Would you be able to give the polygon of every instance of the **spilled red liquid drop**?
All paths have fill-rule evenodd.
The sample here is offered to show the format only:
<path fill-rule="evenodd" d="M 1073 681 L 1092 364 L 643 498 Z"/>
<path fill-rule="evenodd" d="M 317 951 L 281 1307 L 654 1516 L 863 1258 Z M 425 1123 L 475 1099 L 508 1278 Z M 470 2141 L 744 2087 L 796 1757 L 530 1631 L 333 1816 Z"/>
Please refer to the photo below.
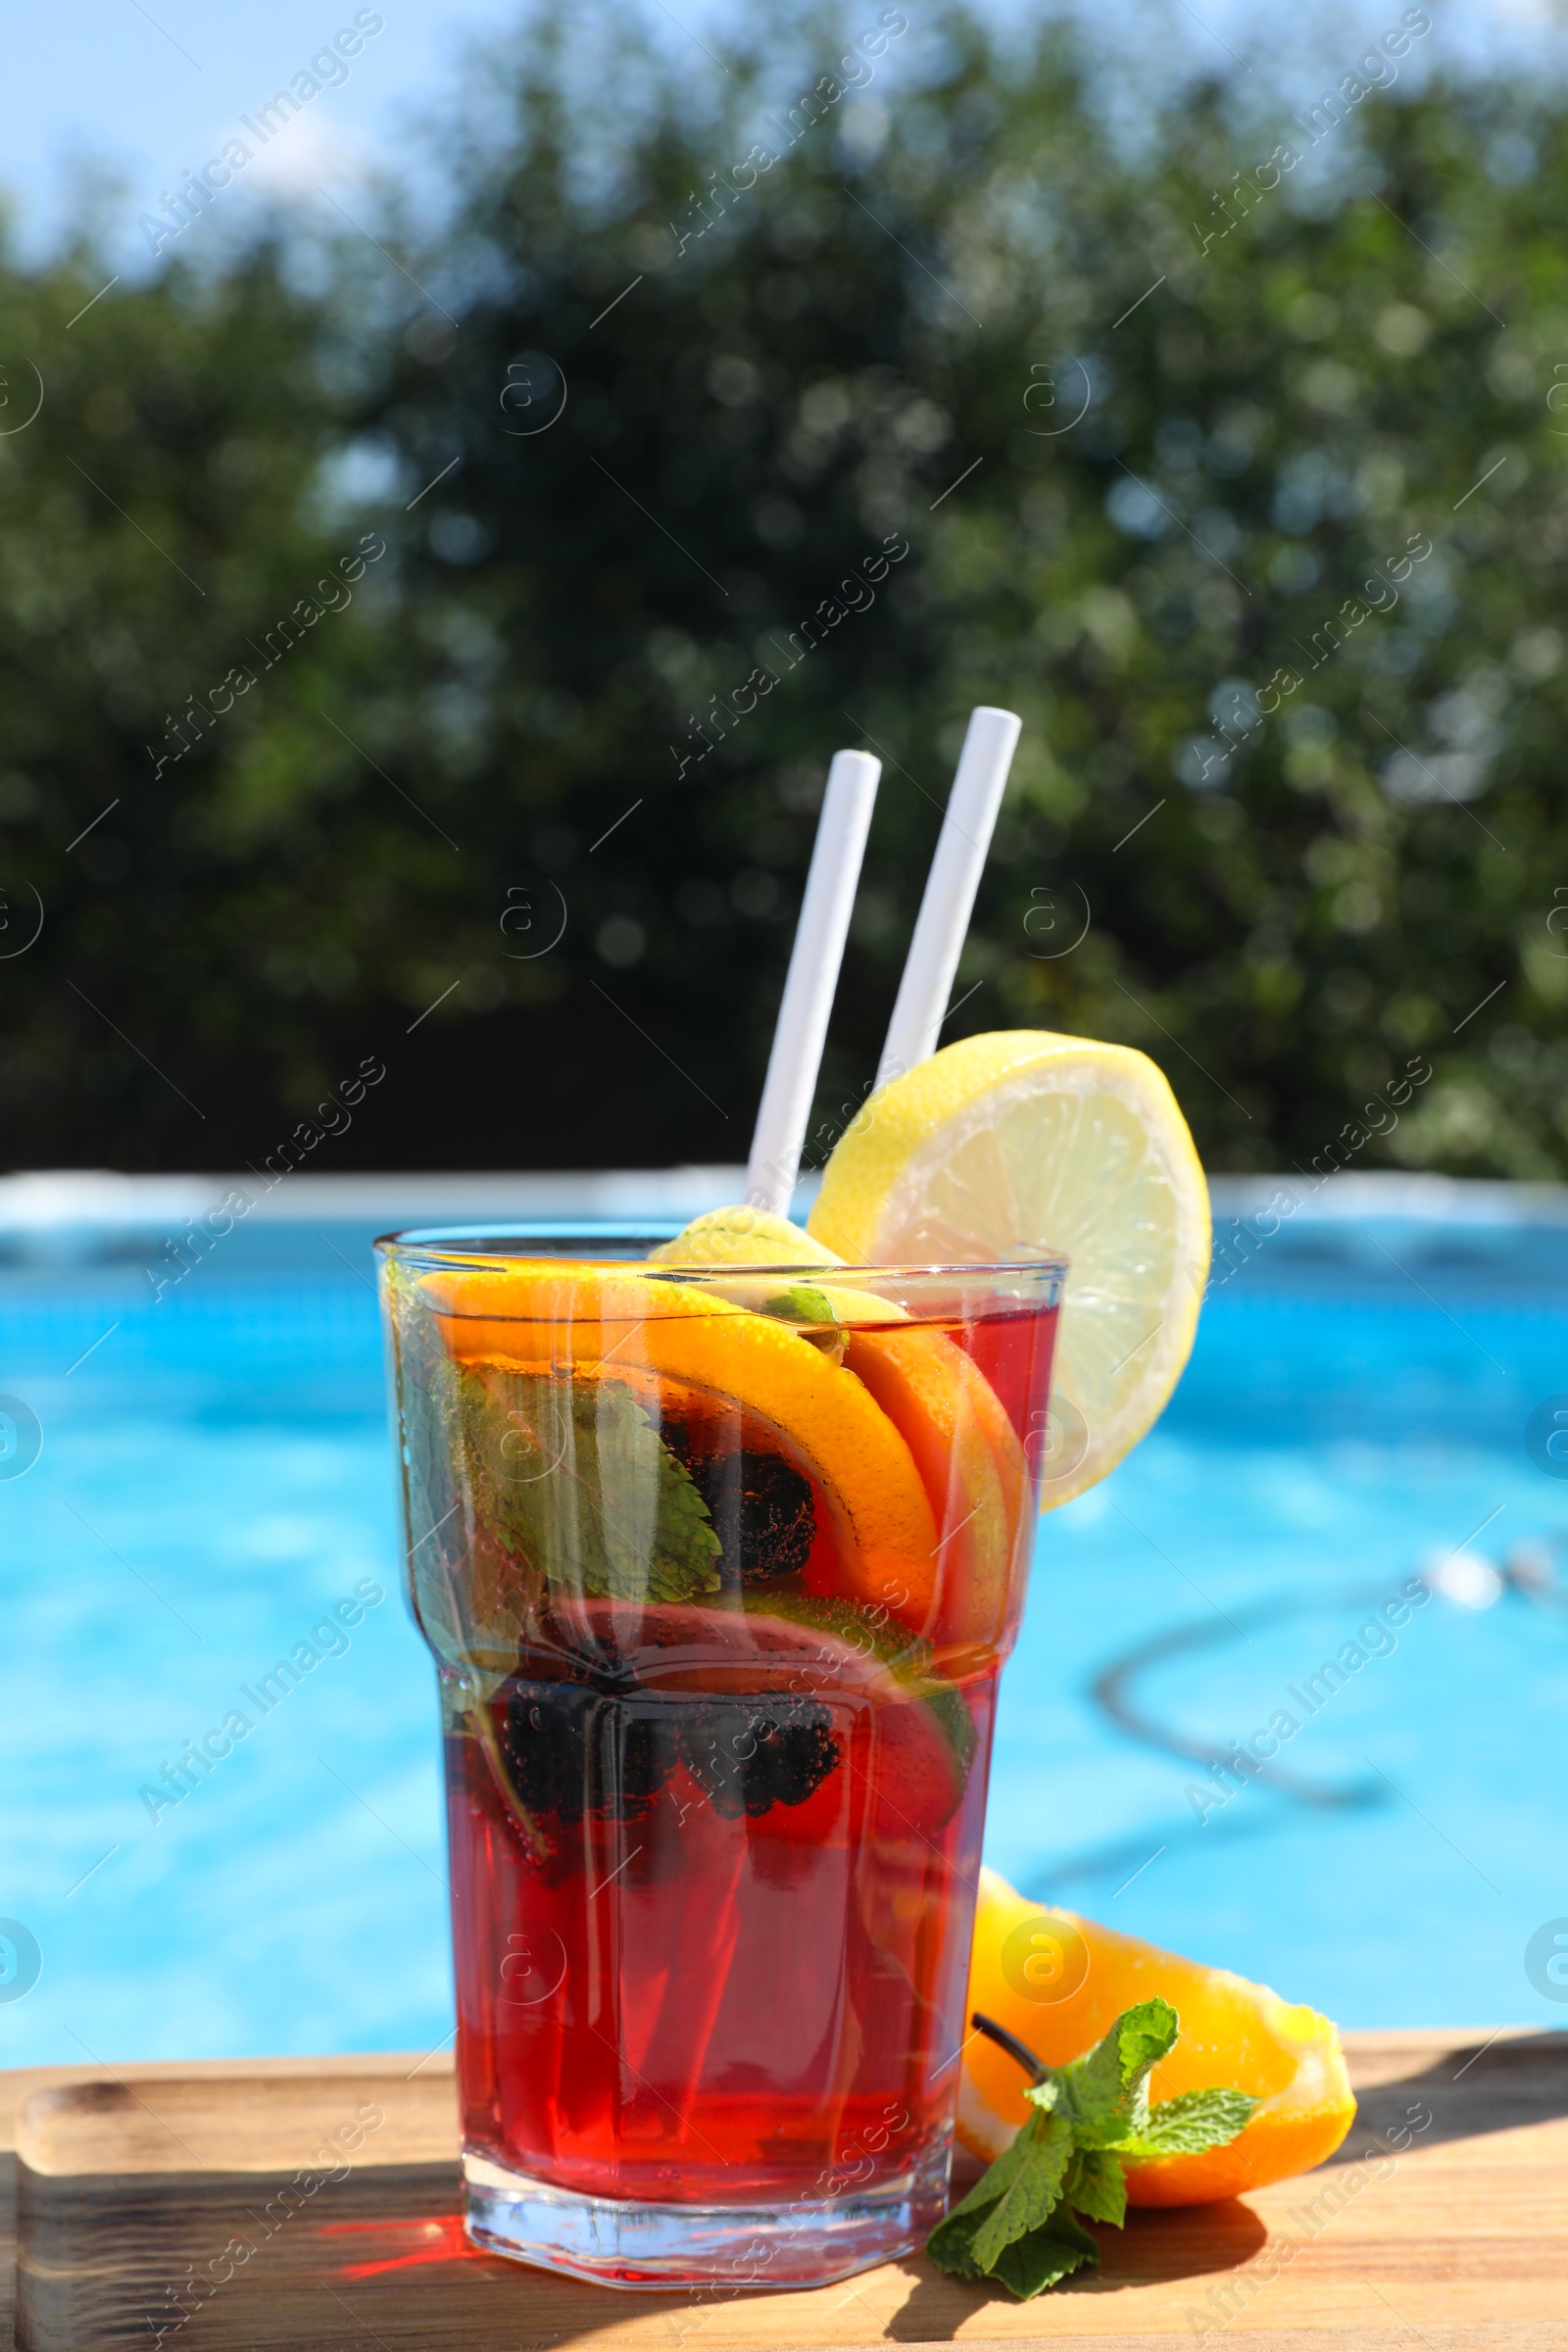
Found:
<path fill-rule="evenodd" d="M 339 2276 L 352 2281 L 403 2269 L 469 2259 L 488 2259 L 466 2237 L 462 2215 L 453 2214 L 429 2219 L 403 2221 L 371 2221 L 323 2225 L 319 2233 L 324 2236 L 375 2233 L 381 2234 L 417 2232 L 424 2242 L 406 2253 L 345 2265 Z"/>

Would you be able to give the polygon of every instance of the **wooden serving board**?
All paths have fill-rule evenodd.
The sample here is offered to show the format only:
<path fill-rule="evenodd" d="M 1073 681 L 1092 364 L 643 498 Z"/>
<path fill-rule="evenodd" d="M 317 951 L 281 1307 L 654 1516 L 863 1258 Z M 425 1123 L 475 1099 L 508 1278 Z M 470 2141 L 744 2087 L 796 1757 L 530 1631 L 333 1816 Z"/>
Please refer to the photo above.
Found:
<path fill-rule="evenodd" d="M 1361 2114 L 1342 2155 L 1314 2175 L 1221 2206 L 1131 2215 L 1126 2231 L 1101 2230 L 1102 2268 L 1024 2306 L 945 2277 L 917 2257 L 826 2289 L 768 2293 L 616 2293 L 483 2255 L 465 2243 L 461 2222 L 451 2060 L 384 2057 L 0 2075 L 0 2136 L 14 2187 L 17 2352 L 89 2352 L 161 2342 L 169 2352 L 335 2352 L 350 2345 L 391 2352 L 543 2352 L 561 2345 L 590 2352 L 792 2352 L 817 2346 L 1041 2343 L 1055 2352 L 1167 2352 L 1200 2343 L 1221 2352 L 1563 2352 L 1568 2345 L 1568 2034 L 1405 2033 L 1347 2036 Z M 233 2274 L 206 2294 L 178 2290 L 215 2262 Z M 358 2139 L 326 2180 L 320 2150 Z M 236 2265 L 229 2241 L 255 2249 Z"/>

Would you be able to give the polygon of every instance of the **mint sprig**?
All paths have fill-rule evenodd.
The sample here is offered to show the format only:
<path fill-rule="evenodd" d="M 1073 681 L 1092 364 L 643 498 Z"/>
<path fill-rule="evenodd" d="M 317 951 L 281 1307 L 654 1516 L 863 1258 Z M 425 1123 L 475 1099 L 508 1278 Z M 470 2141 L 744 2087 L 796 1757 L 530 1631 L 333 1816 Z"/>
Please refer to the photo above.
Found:
<path fill-rule="evenodd" d="M 957 2277 L 994 2279 L 1017 2299 L 1028 2299 L 1100 2258 L 1098 2243 L 1077 2216 L 1122 2227 L 1127 2205 L 1125 2167 L 1162 2156 L 1195 2153 L 1228 2143 L 1242 2131 L 1258 2103 L 1247 2093 L 1222 2087 L 1187 2092 L 1154 2108 L 1149 2098 L 1149 2075 L 1178 2040 L 1179 2019 L 1172 2005 L 1157 1996 L 1124 2011 L 1095 2048 L 1058 2069 L 1046 2066 L 1011 2035 L 977 2013 L 971 2023 L 1031 2068 L 1037 2079 L 1024 2093 L 1036 2110 L 1002 2156 L 928 2238 L 927 2249 L 937 2266 Z"/>
<path fill-rule="evenodd" d="M 588 1380 L 483 1365 L 452 1368 L 454 1436 L 478 1511 L 504 1549 L 555 1594 L 650 1602 L 687 1602 L 720 1593 L 720 1541 L 691 1474 L 662 1441 L 651 1412 L 627 1384 L 609 1377 Z"/>

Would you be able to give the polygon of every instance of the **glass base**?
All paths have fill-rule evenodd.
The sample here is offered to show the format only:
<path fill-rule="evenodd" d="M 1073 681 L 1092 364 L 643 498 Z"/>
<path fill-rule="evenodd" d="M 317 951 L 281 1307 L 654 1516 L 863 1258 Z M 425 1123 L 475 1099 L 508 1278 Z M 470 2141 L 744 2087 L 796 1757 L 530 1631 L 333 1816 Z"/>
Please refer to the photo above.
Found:
<path fill-rule="evenodd" d="M 603 2284 L 631 2289 L 702 2288 L 740 2291 L 827 2285 L 920 2246 L 946 2208 L 950 2150 L 945 2146 L 898 2180 L 865 2194 L 762 2207 L 654 2203 L 594 2197 L 556 2187 L 470 2153 L 464 2158 L 468 2234 L 485 2250 Z"/>

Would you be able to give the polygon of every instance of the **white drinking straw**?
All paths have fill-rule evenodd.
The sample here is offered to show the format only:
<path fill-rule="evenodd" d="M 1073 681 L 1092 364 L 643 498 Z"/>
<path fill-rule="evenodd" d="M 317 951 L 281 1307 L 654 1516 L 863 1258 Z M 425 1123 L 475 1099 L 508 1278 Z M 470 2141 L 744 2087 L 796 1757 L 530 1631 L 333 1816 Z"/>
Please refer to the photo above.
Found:
<path fill-rule="evenodd" d="M 901 983 L 878 1072 L 878 1086 L 915 1066 L 935 1052 L 1021 724 L 1019 716 L 1001 708 L 981 706 L 972 711 Z"/>
<path fill-rule="evenodd" d="M 840 750 L 832 760 L 777 1022 L 748 1167 L 747 1203 L 755 1208 L 785 1214 L 795 1187 L 881 768 L 880 760 L 863 752 Z"/>

